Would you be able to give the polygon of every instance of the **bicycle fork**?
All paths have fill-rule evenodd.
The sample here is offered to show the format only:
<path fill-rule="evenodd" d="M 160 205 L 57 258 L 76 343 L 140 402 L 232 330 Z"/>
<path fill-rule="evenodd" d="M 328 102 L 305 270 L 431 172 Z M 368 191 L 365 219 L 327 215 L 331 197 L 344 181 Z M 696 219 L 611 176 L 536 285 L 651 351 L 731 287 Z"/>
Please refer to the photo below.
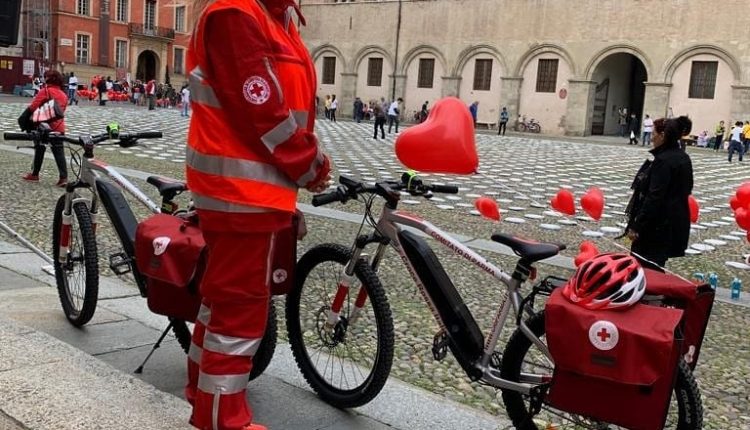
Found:
<path fill-rule="evenodd" d="M 66 199 L 62 215 L 58 261 L 61 264 L 67 264 L 72 237 L 72 222 L 75 215 L 73 212 L 73 207 L 75 203 L 80 201 L 85 202 L 89 200 L 78 197 L 72 192 L 66 192 Z M 96 234 L 98 208 L 96 195 L 94 194 L 90 204 L 89 212 L 92 230 Z"/>

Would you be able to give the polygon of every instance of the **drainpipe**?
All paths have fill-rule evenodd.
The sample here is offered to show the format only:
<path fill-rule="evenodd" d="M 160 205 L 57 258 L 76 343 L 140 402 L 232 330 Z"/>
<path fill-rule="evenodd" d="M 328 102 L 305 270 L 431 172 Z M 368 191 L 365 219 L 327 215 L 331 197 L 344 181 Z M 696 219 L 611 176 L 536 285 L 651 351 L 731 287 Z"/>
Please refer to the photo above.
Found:
<path fill-rule="evenodd" d="M 398 69 L 398 57 L 399 53 L 400 33 L 402 18 L 402 0 L 398 0 L 397 30 L 396 35 L 395 51 L 394 60 L 394 67 L 392 85 L 392 94 L 391 99 L 392 101 L 396 99 L 396 76 Z"/>

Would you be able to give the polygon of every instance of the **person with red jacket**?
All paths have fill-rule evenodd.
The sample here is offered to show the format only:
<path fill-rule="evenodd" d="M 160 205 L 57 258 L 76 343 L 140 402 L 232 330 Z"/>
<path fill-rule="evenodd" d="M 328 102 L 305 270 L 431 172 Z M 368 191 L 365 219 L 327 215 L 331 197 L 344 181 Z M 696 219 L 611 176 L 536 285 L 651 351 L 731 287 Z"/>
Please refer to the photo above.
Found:
<path fill-rule="evenodd" d="M 302 25 L 305 21 L 293 0 L 197 0 L 193 10 L 199 13 L 187 58 L 193 114 L 189 128 L 186 161 L 186 176 L 208 248 L 208 260 L 200 290 L 203 300 L 194 330 L 188 361 L 188 382 L 185 392 L 187 400 L 194 406 L 190 423 L 200 429 L 229 429 L 258 430 L 266 428 L 255 423 L 244 393 L 254 357 L 265 331 L 270 297 L 269 289 L 276 234 L 291 225 L 296 206 L 298 188 L 321 193 L 330 181 L 329 159 L 321 152 L 314 132 L 316 77 L 313 63 L 292 19 L 296 13 Z"/>
<path fill-rule="evenodd" d="M 63 86 L 65 85 L 62 74 L 58 71 L 54 70 L 50 70 L 44 73 L 45 82 L 44 87 L 40 90 L 32 101 L 28 108 L 32 113 L 53 98 L 64 113 L 68 103 L 68 99 Z M 52 144 L 51 148 L 59 173 L 59 178 L 56 185 L 63 188 L 67 183 L 67 162 L 63 145 L 61 144 Z M 35 182 L 39 182 L 39 175 L 43 162 L 46 150 L 46 146 L 38 143 L 35 147 L 32 172 L 26 174 L 21 178 L 27 181 Z M 63 117 L 49 122 L 49 126 L 53 132 L 65 134 L 65 122 Z"/>

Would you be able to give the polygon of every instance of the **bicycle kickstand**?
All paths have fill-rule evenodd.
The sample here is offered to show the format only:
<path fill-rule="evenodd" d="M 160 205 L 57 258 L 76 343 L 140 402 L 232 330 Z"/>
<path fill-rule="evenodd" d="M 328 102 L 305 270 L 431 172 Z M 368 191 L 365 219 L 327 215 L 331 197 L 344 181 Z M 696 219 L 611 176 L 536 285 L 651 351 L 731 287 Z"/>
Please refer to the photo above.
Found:
<path fill-rule="evenodd" d="M 160 346 L 162 342 L 166 336 L 169 332 L 173 325 L 173 321 L 171 319 L 169 324 L 161 334 L 159 338 L 152 348 L 147 356 L 143 362 L 134 372 L 136 374 L 142 374 L 145 365 L 154 353 Z"/>

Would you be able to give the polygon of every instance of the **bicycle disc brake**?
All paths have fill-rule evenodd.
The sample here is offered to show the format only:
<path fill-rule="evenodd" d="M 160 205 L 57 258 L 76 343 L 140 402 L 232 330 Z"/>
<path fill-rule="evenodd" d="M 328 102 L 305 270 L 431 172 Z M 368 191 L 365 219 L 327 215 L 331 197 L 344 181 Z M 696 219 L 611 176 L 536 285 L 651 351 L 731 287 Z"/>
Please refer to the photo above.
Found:
<path fill-rule="evenodd" d="M 432 349 L 433 357 L 436 361 L 440 361 L 447 356 L 448 346 L 449 339 L 446 332 L 443 329 L 434 336 Z"/>

